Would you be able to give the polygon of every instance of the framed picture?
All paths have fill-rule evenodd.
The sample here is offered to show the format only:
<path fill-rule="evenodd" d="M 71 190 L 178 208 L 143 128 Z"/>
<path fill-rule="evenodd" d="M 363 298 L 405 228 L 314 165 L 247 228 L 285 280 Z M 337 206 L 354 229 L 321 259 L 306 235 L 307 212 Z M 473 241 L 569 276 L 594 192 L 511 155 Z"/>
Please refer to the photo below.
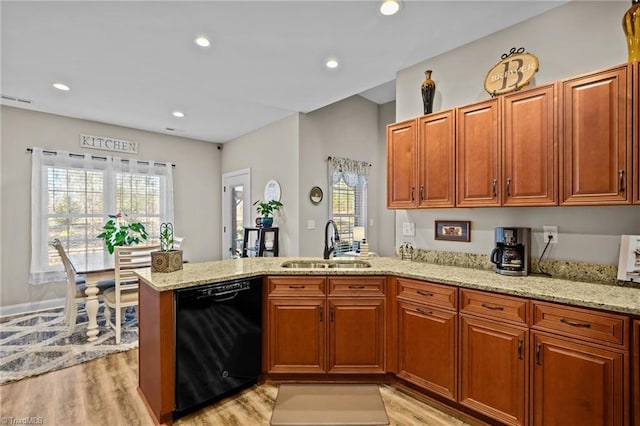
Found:
<path fill-rule="evenodd" d="M 447 221 L 435 220 L 435 240 L 442 240 L 455 241 L 470 242 L 470 221 Z"/>

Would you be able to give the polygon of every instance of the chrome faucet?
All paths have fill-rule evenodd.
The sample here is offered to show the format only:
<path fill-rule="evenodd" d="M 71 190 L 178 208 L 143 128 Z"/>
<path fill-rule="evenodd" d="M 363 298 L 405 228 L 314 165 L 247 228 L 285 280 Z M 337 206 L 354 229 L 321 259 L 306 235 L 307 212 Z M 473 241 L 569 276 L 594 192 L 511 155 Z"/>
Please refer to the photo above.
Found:
<path fill-rule="evenodd" d="M 325 226 L 324 237 L 324 246 L 323 259 L 329 259 L 332 253 L 335 249 L 335 242 L 339 240 L 339 236 L 335 222 L 332 220 L 328 220 Z M 329 240 L 328 235 L 329 225 L 332 225 L 333 229 L 333 234 L 330 238 L 331 245 L 329 247 Z"/>

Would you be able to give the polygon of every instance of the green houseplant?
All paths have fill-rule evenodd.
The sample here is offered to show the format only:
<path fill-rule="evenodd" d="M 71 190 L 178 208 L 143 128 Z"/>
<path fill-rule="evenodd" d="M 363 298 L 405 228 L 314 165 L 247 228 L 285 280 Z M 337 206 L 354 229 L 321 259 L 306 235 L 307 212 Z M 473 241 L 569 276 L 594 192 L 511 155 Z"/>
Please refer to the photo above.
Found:
<path fill-rule="evenodd" d="M 104 240 L 107 248 L 110 254 L 114 253 L 115 247 L 120 246 L 129 246 L 138 244 L 148 238 L 148 235 L 143 224 L 139 222 L 126 223 L 126 214 L 119 213 L 115 215 L 108 215 L 109 218 L 102 228 L 103 232 L 96 237 Z"/>
<path fill-rule="evenodd" d="M 162 223 L 160 226 L 160 236 L 159 234 L 161 250 L 151 252 L 151 272 L 172 272 L 183 269 L 183 261 L 182 250 L 174 250 L 174 236 L 173 225 L 170 223 Z"/>
<path fill-rule="evenodd" d="M 274 200 L 269 200 L 268 202 L 264 202 L 259 200 L 252 205 L 256 206 L 256 211 L 260 216 L 260 224 L 265 227 L 269 227 L 273 224 L 273 220 L 272 216 L 274 212 L 284 206 L 280 201 Z M 258 218 L 256 222 L 258 225 Z"/>

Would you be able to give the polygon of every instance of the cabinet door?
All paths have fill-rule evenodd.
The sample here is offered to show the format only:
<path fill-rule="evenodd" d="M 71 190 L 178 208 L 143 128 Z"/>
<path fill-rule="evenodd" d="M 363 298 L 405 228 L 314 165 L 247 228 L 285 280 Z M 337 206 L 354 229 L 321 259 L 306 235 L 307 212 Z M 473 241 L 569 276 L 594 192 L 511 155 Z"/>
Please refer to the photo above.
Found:
<path fill-rule="evenodd" d="M 635 320 L 633 324 L 633 334 L 634 338 L 633 349 L 633 364 L 632 368 L 633 374 L 633 380 L 632 401 L 636 401 L 633 405 L 633 412 L 634 420 L 633 424 L 636 426 L 640 426 L 640 320 Z"/>
<path fill-rule="evenodd" d="M 283 299 L 271 298 L 268 300 L 269 308 L 268 345 L 268 364 L 270 373 L 325 373 L 325 298 L 292 299 Z"/>
<path fill-rule="evenodd" d="M 346 298 L 329 298 L 329 345 L 328 350 L 329 364 L 328 373 L 384 373 L 384 310 L 385 302 L 383 298 L 374 299 Z"/>
<path fill-rule="evenodd" d="M 399 300 L 399 330 L 398 334 L 399 344 L 399 371 L 398 376 L 415 384 L 452 400 L 456 399 L 456 334 L 457 316 L 455 312 L 431 308 L 424 305 L 409 303 Z"/>
<path fill-rule="evenodd" d="M 569 339 L 557 338 L 534 333 L 533 395 L 533 424 L 543 426 L 566 425 L 596 426 L 625 424 L 623 411 L 625 395 L 625 389 L 623 383 L 624 360 L 622 354 L 585 345 Z"/>
<path fill-rule="evenodd" d="M 387 207 L 406 209 L 415 207 L 416 188 L 416 139 L 417 135 L 416 120 L 415 119 L 393 124 L 387 126 Z"/>
<path fill-rule="evenodd" d="M 634 89 L 633 96 L 633 122 L 632 126 L 633 130 L 632 142 L 633 146 L 632 151 L 635 153 L 632 166 L 633 170 L 633 179 L 631 187 L 633 191 L 633 202 L 636 204 L 640 204 L 640 85 L 640 64 L 637 62 L 633 62 L 633 85 Z"/>
<path fill-rule="evenodd" d="M 498 180 L 500 176 L 499 164 L 500 160 L 500 126 L 498 97 L 484 102 L 464 107 L 458 109 L 457 118 L 457 154 L 456 172 L 457 178 L 456 205 L 460 207 L 500 206 L 500 201 Z"/>
<path fill-rule="evenodd" d="M 442 208 L 455 206 L 455 121 L 454 114 L 452 110 L 425 116 L 418 119 L 419 126 L 418 145 L 418 181 L 419 185 L 418 192 L 418 206 L 428 208 Z"/>
<path fill-rule="evenodd" d="M 503 325 L 497 322 L 467 317 L 461 314 L 460 357 L 460 395 L 459 402 L 463 405 L 474 409 L 509 425 L 526 425 L 528 408 L 526 399 L 528 378 L 528 333 L 527 329 Z M 567 425 L 576 423 L 564 423 Z"/>
<path fill-rule="evenodd" d="M 558 168 L 557 117 L 555 89 L 556 85 L 552 84 L 523 92 L 517 92 L 503 97 L 503 159 L 501 184 L 503 188 L 502 204 L 506 206 L 557 206 Z"/>
<path fill-rule="evenodd" d="M 626 204 L 631 204 L 631 193 L 629 189 L 631 182 L 631 101 L 630 93 L 631 85 L 629 67 L 626 65 L 570 80 L 563 81 L 563 107 L 561 124 L 563 131 L 562 167 L 561 178 L 563 191 L 561 205 L 571 205 Z"/>

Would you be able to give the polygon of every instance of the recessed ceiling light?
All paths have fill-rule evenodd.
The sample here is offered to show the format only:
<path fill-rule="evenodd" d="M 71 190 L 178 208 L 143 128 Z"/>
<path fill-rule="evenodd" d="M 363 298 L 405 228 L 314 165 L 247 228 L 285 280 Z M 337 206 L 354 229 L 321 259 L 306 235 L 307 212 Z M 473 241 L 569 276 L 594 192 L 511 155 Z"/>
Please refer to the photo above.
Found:
<path fill-rule="evenodd" d="M 181 118 L 185 116 L 185 114 L 183 112 L 179 111 L 174 111 L 172 114 L 174 117 Z"/>
<path fill-rule="evenodd" d="M 208 47 L 210 46 L 210 42 L 207 37 L 203 36 L 198 36 L 194 41 L 198 46 L 203 47 Z"/>
<path fill-rule="evenodd" d="M 335 59 L 328 59 L 326 63 L 326 67 L 332 69 L 334 69 L 338 67 L 338 61 Z"/>
<path fill-rule="evenodd" d="M 55 88 L 62 91 L 69 91 L 70 89 L 70 87 L 65 84 L 61 83 L 54 83 L 53 86 Z"/>
<path fill-rule="evenodd" d="M 380 7 L 380 11 L 383 15 L 388 16 L 393 15 L 398 12 L 400 8 L 400 3 L 396 0 L 384 0 L 381 6 Z"/>

